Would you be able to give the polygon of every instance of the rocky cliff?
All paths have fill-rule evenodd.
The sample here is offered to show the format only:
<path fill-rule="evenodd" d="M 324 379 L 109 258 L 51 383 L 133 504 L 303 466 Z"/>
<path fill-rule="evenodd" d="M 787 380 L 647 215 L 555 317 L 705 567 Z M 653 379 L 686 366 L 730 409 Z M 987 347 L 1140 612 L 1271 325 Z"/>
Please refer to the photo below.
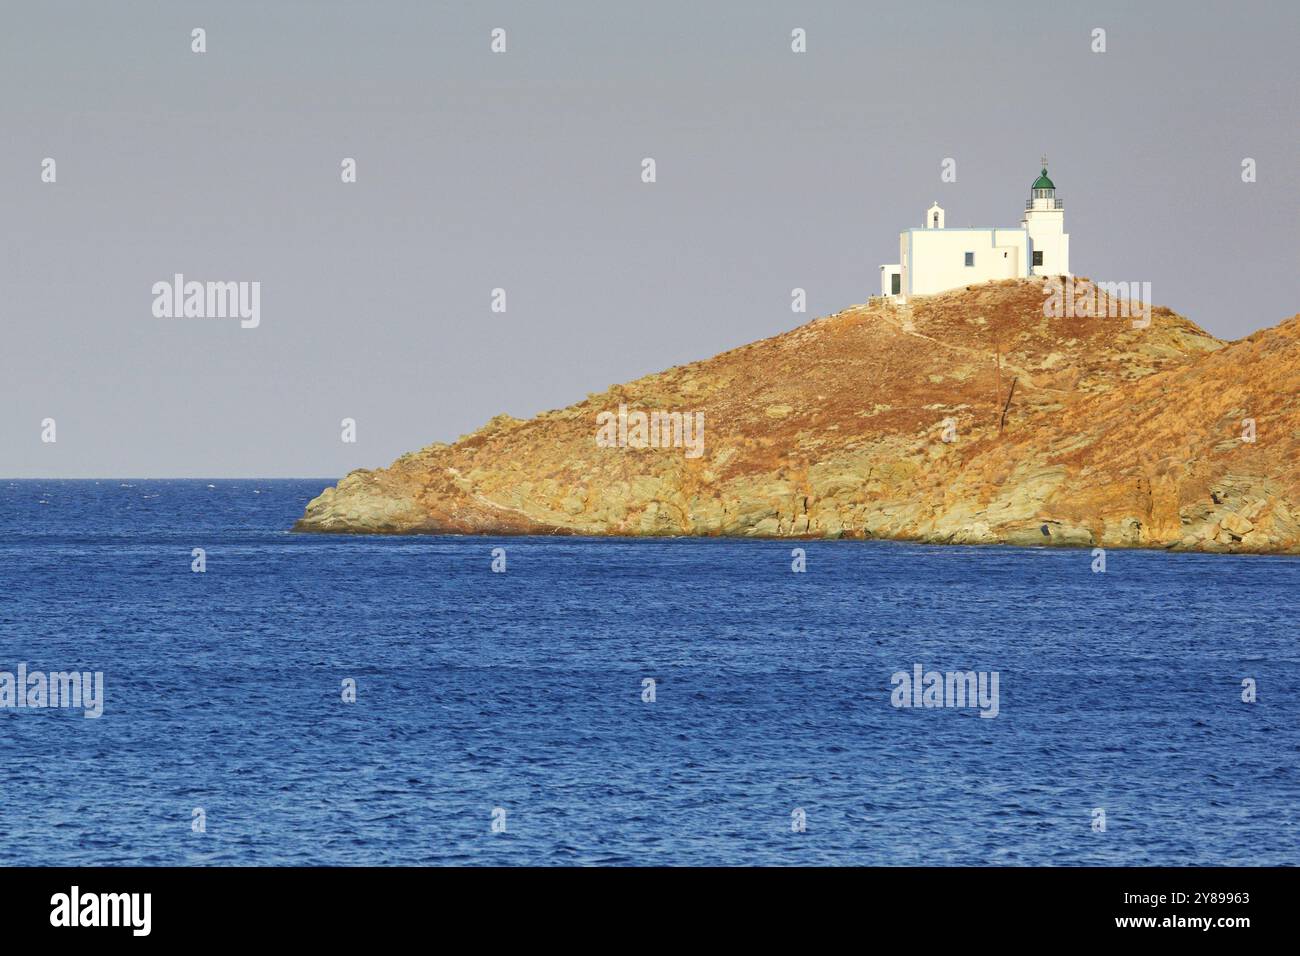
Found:
<path fill-rule="evenodd" d="M 1041 281 L 1017 280 L 971 287 L 898 306 L 883 301 L 855 307 L 712 358 L 645 377 L 525 421 L 502 414 L 471 435 L 404 455 L 386 469 L 355 471 L 310 503 L 296 531 L 376 533 L 537 533 L 886 538 L 932 542 L 1131 546 L 1217 551 L 1300 552 L 1300 315 L 1235 343 L 1221 342 L 1167 309 L 1155 308 L 1145 329 L 1126 317 L 1046 318 Z M 657 447 L 640 447 L 637 412 L 703 414 L 703 449 L 674 445 L 676 419 L 656 422 Z"/>

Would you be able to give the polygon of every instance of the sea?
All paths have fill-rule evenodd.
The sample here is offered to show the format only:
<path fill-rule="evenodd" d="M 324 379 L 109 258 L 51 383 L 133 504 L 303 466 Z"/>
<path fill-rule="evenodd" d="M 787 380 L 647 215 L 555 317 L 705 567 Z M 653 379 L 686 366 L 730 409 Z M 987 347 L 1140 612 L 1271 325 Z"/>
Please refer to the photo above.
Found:
<path fill-rule="evenodd" d="M 313 535 L 288 530 L 330 480 L 110 480 L 0 480 L 0 865 L 1255 865 L 1300 863 L 1300 654 L 1297 637 L 1300 558 L 1077 549 L 937 546 L 869 541 Z M 987 695 L 961 698 L 969 672 Z M 85 676 L 80 707 L 69 682 L 72 671 Z"/>

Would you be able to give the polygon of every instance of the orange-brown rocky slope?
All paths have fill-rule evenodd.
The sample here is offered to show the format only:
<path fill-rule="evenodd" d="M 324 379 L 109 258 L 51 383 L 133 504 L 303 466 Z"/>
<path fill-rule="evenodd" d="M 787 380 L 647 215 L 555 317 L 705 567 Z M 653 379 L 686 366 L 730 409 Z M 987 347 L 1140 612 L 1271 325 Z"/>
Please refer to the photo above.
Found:
<path fill-rule="evenodd" d="M 403 456 L 386 469 L 355 471 L 310 503 L 297 531 L 376 533 L 539 533 L 884 538 L 933 542 L 1130 546 L 1221 551 L 1300 552 L 1300 315 L 1234 343 L 1223 343 L 1167 309 L 1154 308 L 1149 327 L 1136 329 L 1130 317 L 1046 318 L 1042 282 L 1012 279 L 918 299 L 902 307 L 884 301 L 850 308 L 772 338 L 628 383 L 526 421 L 501 415 L 451 445 L 436 444 Z M 681 447 L 601 447 L 596 441 L 599 413 L 634 411 L 704 413 L 703 453 L 693 458 Z"/>

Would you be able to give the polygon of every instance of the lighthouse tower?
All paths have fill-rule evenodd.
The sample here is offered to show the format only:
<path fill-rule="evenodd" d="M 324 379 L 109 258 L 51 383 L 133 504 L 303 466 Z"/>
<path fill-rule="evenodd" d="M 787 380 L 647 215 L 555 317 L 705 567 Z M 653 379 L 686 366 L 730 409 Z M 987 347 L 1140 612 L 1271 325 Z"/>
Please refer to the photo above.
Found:
<path fill-rule="evenodd" d="M 1021 225 L 1028 235 L 1031 276 L 1069 276 L 1069 236 L 1064 232 L 1063 201 L 1055 197 L 1055 187 L 1047 172 L 1047 157 L 1043 156 L 1041 174 L 1031 186 L 1031 195 L 1026 203 Z"/>

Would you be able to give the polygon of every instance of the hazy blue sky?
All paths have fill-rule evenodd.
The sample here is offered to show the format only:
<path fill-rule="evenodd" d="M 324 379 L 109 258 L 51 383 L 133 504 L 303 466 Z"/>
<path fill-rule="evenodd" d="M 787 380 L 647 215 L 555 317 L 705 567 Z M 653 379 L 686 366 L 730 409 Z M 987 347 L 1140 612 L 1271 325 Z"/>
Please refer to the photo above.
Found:
<path fill-rule="evenodd" d="M 500 411 L 527 417 L 619 382 L 779 332 L 878 292 L 878 264 L 897 261 L 897 234 L 938 199 L 953 225 L 1016 225 L 1044 151 L 1065 206 L 1074 272 L 1100 279 L 1152 282 L 1153 297 L 1223 337 L 1238 337 L 1300 310 L 1300 4 L 692 2 L 46 2 L 0 7 L 0 214 L 3 218 L 0 476 L 332 476 L 470 431 Z M 241 330 L 236 319 L 155 319 L 151 286 L 179 271 L 191 279 L 261 282 L 261 327 Z M 790 313 L 790 289 L 808 290 L 808 316 Z M 340 183 L 342 157 L 358 159 L 358 183 Z M 489 52 L 491 28 L 507 29 L 508 53 Z M 358 420 L 358 443 L 340 442 L 341 418 Z M 792 28 L 807 29 L 808 53 L 790 52 Z M 640 161 L 655 157 L 659 182 L 642 184 Z M 507 289 L 508 312 L 489 311 L 492 288 Z M 957 183 L 939 182 L 943 158 L 957 159 Z M 58 443 L 42 444 L 40 422 L 57 419 Z M 1241 182 L 1242 158 L 1258 161 L 1258 183 Z M 191 53 L 192 28 L 207 29 L 207 53 Z M 57 183 L 40 182 L 42 158 L 57 160 Z M 1092 28 L 1107 30 L 1107 53 L 1090 51 Z"/>

